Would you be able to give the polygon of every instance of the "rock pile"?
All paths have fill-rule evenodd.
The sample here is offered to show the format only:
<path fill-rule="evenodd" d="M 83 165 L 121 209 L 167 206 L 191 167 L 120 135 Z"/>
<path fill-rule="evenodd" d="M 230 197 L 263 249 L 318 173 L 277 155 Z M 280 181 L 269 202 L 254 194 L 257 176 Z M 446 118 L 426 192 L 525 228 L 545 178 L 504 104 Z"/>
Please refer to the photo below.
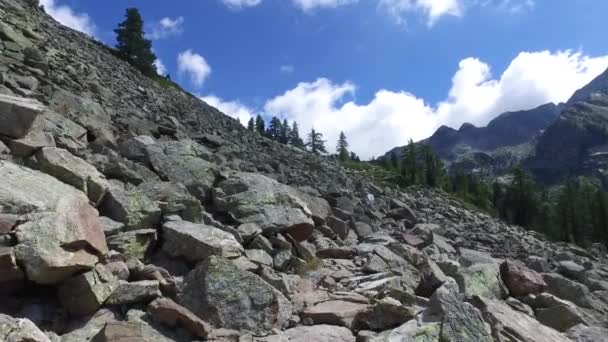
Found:
<path fill-rule="evenodd" d="M 588 249 L 548 242 L 541 235 L 506 225 L 486 215 L 468 209 L 443 194 L 415 187 L 405 192 L 377 186 L 355 172 L 345 170 L 329 158 L 323 158 L 249 134 L 238 123 L 182 91 L 162 88 L 115 58 L 105 47 L 55 23 L 41 11 L 23 1 L 0 0 L 0 70 L 3 82 L 0 86 L 0 261 L 0 341 L 268 341 L 600 341 L 608 335 L 608 266 L 606 250 L 598 245 Z"/>

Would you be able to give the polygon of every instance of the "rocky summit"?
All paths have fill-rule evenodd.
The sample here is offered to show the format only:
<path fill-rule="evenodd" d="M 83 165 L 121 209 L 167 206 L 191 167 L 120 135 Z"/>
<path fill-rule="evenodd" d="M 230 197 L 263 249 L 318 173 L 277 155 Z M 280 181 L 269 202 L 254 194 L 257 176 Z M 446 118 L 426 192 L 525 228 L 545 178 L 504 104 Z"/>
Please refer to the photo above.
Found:
<path fill-rule="evenodd" d="M 442 193 L 412 186 L 406 192 L 377 185 L 356 171 L 344 169 L 336 161 L 269 140 L 246 130 L 235 120 L 180 89 L 159 84 L 116 57 L 109 48 L 55 22 L 31 1 L 0 0 L 0 307 L 0 341 L 20 342 L 141 341 L 254 341 L 258 342 L 503 341 L 605 341 L 608 337 L 608 253 L 600 243 L 585 249 L 568 244 L 549 242 L 543 235 L 512 226 L 461 205 Z"/>

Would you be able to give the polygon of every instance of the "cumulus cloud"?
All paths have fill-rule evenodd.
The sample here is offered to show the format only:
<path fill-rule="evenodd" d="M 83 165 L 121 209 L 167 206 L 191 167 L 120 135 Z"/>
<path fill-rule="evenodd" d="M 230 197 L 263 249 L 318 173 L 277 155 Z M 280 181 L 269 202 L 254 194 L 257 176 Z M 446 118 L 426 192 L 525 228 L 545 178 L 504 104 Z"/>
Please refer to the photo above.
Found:
<path fill-rule="evenodd" d="M 261 0 L 221 0 L 223 4 L 227 6 L 228 8 L 238 10 L 238 9 L 242 9 L 248 7 L 253 7 L 258 5 L 263 1 Z"/>
<path fill-rule="evenodd" d="M 157 70 L 157 74 L 160 75 L 165 75 L 167 74 L 167 70 L 165 66 L 162 61 L 163 60 L 157 59 L 153 63 Z"/>
<path fill-rule="evenodd" d="M 190 79 L 193 84 L 198 87 L 202 86 L 204 82 L 211 72 L 211 68 L 208 64 L 204 57 L 199 54 L 195 53 L 190 49 L 182 52 L 178 54 L 177 61 L 178 73 L 182 75 L 187 75 Z"/>
<path fill-rule="evenodd" d="M 68 5 L 59 5 L 56 0 L 39 0 L 40 5 L 44 6 L 46 13 L 48 14 L 61 24 L 94 37 L 95 29 L 95 25 L 87 13 L 76 13 Z"/>
<path fill-rule="evenodd" d="M 390 17 L 399 25 L 405 25 L 407 21 L 407 16 L 415 12 L 421 12 L 426 16 L 428 25 L 431 26 L 440 18 L 448 15 L 460 17 L 463 13 L 463 5 L 462 0 L 380 0 L 378 4 L 379 8 L 387 12 Z"/>
<path fill-rule="evenodd" d="M 337 84 L 328 79 L 320 78 L 315 81 L 299 83 L 296 87 L 266 102 L 264 109 L 268 115 L 274 115 L 298 122 L 303 132 L 313 127 L 325 134 L 330 150 L 334 149 L 340 130 L 344 131 L 349 139 L 352 150 L 365 158 L 381 155 L 393 147 L 406 144 L 409 139 L 419 140 L 430 136 L 440 125 L 445 124 L 457 128 L 464 122 L 470 122 L 478 126 L 487 124 L 491 119 L 505 111 L 528 109 L 549 102 L 562 102 L 567 100 L 575 90 L 579 89 L 608 67 L 608 56 L 590 57 L 578 52 L 562 51 L 521 52 L 498 77 L 493 77 L 490 66 L 476 58 L 468 58 L 461 61 L 452 79 L 452 85 L 446 99 L 436 104 L 430 104 L 413 94 L 404 91 L 378 90 L 368 103 L 358 104 L 353 99 L 357 87 L 349 82 Z"/>
<path fill-rule="evenodd" d="M 336 8 L 342 6 L 351 4 L 356 2 L 359 0 L 292 0 L 292 2 L 295 6 L 303 11 L 307 12 L 319 8 Z"/>
<path fill-rule="evenodd" d="M 153 25 L 152 31 L 150 37 L 156 40 L 179 35 L 183 33 L 184 29 L 184 18 L 181 16 L 174 19 L 167 17 L 163 18 Z"/>
<path fill-rule="evenodd" d="M 294 66 L 290 65 L 284 65 L 280 66 L 280 72 L 286 74 L 292 74 L 295 70 Z"/>
<path fill-rule="evenodd" d="M 225 101 L 218 97 L 214 95 L 207 95 L 209 96 L 200 97 L 200 99 L 212 106 L 216 108 L 227 115 L 239 120 L 242 125 L 246 126 L 248 122 L 251 118 L 255 116 L 254 111 L 245 105 L 237 101 Z"/>

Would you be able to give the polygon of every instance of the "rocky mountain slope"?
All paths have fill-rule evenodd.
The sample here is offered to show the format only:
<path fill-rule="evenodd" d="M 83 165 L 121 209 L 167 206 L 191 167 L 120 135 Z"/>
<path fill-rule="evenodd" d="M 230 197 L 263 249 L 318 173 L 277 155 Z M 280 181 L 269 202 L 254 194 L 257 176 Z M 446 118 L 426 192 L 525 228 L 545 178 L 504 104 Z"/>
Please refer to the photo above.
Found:
<path fill-rule="evenodd" d="M 533 154 L 526 163 L 539 179 L 549 184 L 561 181 L 569 175 L 583 175 L 599 179 L 605 188 L 608 189 L 608 69 L 586 86 L 576 92 L 569 101 L 556 122 L 549 126 L 539 139 Z"/>
<path fill-rule="evenodd" d="M 608 265 L 606 248 L 598 244 L 587 250 L 570 245 L 547 242 L 541 235 L 506 225 L 486 215 L 466 209 L 446 195 L 415 187 L 406 193 L 377 186 L 364 177 L 329 160 L 249 133 L 237 122 L 185 92 L 160 86 L 112 55 L 108 48 L 56 23 L 29 1 L 0 0 L 0 216 L 0 341 L 268 341 L 602 341 L 608 334 Z"/>
<path fill-rule="evenodd" d="M 562 106 L 549 103 L 530 110 L 503 113 L 494 119 L 485 127 L 477 127 L 468 123 L 463 124 L 458 130 L 442 125 L 432 136 L 419 142 L 421 144 L 430 145 L 447 166 L 451 172 L 462 172 L 467 173 L 474 172 L 498 175 L 507 171 L 513 166 L 528 156 L 535 138 L 558 118 Z M 401 155 L 406 146 L 393 148 L 382 157 L 387 159 L 393 153 Z"/>

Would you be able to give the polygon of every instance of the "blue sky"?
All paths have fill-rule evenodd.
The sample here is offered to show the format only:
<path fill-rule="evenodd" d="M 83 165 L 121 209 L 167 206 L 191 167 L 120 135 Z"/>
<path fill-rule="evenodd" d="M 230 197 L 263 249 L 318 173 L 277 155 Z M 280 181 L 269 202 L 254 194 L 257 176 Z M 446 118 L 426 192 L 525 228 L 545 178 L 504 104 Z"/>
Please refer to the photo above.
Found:
<path fill-rule="evenodd" d="M 156 54 L 171 77 L 186 89 L 244 123 L 252 115 L 259 113 L 298 121 L 303 131 L 314 127 L 324 133 L 331 149 L 341 129 L 345 131 L 353 150 L 366 158 L 380 154 L 396 145 L 427 137 L 443 124 L 457 128 L 465 121 L 481 126 L 503 111 L 526 109 L 548 102 L 565 101 L 572 93 L 608 67 L 608 46 L 606 42 L 608 2 L 593 0 L 210 0 L 192 1 L 139 0 L 117 1 L 77 0 L 41 0 L 51 15 L 64 24 L 88 33 L 108 44 L 114 44 L 113 29 L 122 18 L 126 7 L 137 7 L 141 11 Z"/>

